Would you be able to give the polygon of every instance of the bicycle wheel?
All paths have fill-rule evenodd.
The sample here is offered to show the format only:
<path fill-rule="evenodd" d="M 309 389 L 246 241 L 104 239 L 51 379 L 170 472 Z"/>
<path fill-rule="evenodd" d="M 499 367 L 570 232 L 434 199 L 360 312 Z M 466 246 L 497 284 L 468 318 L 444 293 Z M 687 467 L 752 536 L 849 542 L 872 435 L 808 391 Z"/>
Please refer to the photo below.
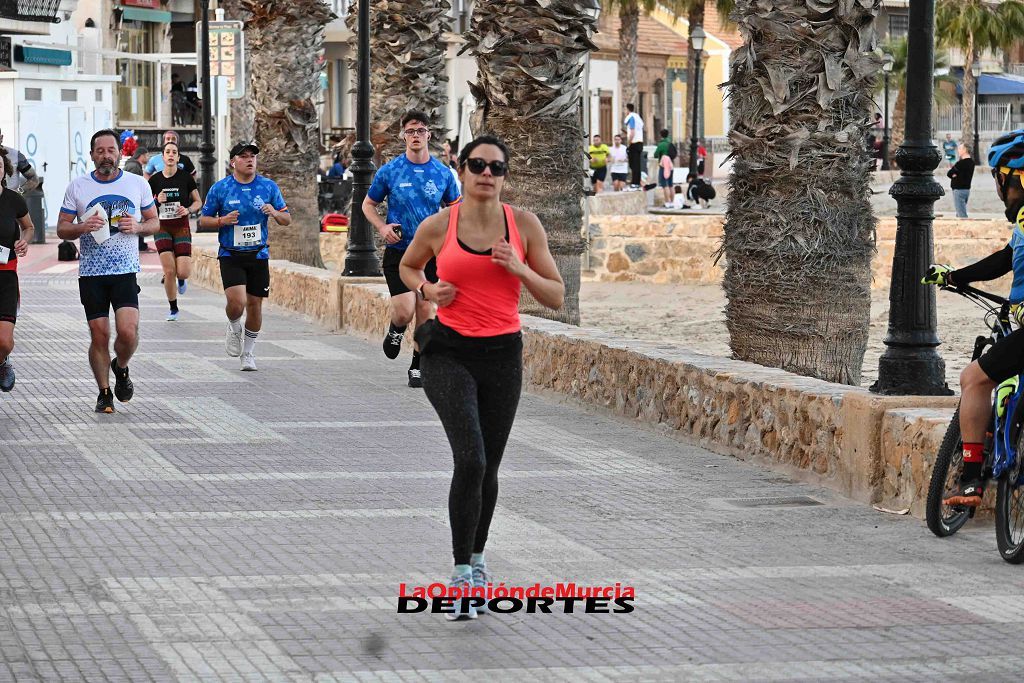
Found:
<path fill-rule="evenodd" d="M 954 534 L 966 523 L 970 516 L 970 510 L 963 506 L 952 506 L 943 505 L 943 499 L 957 490 L 963 465 L 963 451 L 958 407 L 946 432 L 937 454 L 931 477 L 926 505 L 926 521 L 929 529 L 938 537 L 946 537 Z"/>
<path fill-rule="evenodd" d="M 999 551 L 1005 561 L 1015 564 L 1024 563 L 1024 487 L 1018 485 L 1021 468 L 1021 462 L 1019 456 L 1016 463 L 999 478 L 996 501 L 996 534 Z"/>

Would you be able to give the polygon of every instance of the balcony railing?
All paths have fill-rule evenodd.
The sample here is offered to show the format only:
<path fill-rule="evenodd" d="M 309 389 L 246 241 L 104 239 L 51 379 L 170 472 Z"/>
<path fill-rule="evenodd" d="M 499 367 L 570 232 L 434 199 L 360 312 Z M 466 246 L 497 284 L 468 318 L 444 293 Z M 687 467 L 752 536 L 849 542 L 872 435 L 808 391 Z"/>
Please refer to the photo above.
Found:
<path fill-rule="evenodd" d="M 1012 130 L 1024 126 L 1024 108 L 1020 105 L 983 103 L 978 106 L 978 131 L 982 134 Z M 962 119 L 962 107 L 958 104 L 954 105 L 943 105 L 936 107 L 934 119 L 934 130 L 939 133 L 960 131 Z"/>

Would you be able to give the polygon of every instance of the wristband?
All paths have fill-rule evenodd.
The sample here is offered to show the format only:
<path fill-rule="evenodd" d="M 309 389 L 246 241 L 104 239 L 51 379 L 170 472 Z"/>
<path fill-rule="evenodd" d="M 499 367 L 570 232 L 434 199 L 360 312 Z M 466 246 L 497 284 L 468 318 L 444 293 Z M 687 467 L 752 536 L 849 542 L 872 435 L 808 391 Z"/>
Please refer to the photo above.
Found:
<path fill-rule="evenodd" d="M 423 289 L 428 282 L 427 280 L 423 280 L 420 284 L 416 289 L 416 292 L 420 300 L 427 301 Z"/>

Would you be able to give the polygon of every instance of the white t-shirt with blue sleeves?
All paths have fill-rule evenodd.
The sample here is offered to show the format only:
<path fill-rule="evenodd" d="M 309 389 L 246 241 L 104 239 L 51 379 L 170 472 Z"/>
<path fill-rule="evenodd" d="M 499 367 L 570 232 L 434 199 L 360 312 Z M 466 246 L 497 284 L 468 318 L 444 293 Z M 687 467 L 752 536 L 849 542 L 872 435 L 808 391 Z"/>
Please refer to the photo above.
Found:
<path fill-rule="evenodd" d="M 367 195 L 373 201 L 379 203 L 386 198 L 388 202 L 387 223 L 401 223 L 402 239 L 396 243 L 387 245 L 388 248 L 404 251 L 410 244 L 420 223 L 428 217 L 438 212 L 441 208 L 457 201 L 461 195 L 457 179 L 448 166 L 433 157 L 423 164 L 414 164 L 404 153 L 383 166 L 376 174 Z"/>
<path fill-rule="evenodd" d="M 269 237 L 268 216 L 262 212 L 262 206 L 268 203 L 279 211 L 288 211 L 278 184 L 258 173 L 250 183 L 239 183 L 232 174 L 220 180 L 211 187 L 202 210 L 202 216 L 213 217 L 223 216 L 237 210 L 239 214 L 237 225 L 223 226 L 219 229 L 219 258 L 239 253 L 256 253 L 257 259 L 269 259 L 268 241 Z"/>
<path fill-rule="evenodd" d="M 148 183 L 140 176 L 120 171 L 114 180 L 104 181 L 97 180 L 94 173 L 76 178 L 68 185 L 60 213 L 80 218 L 96 204 L 102 205 L 110 221 L 110 237 L 100 245 L 89 232 L 80 237 L 80 252 L 79 273 L 80 277 L 136 273 L 140 271 L 138 236 L 117 231 L 117 224 L 121 216 L 130 215 L 138 222 L 142 222 L 142 211 L 154 206 L 154 199 Z"/>

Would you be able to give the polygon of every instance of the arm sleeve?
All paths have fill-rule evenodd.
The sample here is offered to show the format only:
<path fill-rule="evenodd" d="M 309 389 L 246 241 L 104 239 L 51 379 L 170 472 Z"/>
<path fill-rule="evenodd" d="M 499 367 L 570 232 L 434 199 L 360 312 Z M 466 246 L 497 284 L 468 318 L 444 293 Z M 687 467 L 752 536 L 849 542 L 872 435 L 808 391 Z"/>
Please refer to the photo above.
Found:
<path fill-rule="evenodd" d="M 386 165 L 380 169 L 374 177 L 371 186 L 367 192 L 367 196 L 373 201 L 379 203 L 383 201 L 389 193 L 388 179 L 389 171 Z"/>
<path fill-rule="evenodd" d="M 1012 271 L 1012 263 L 1013 251 L 1009 243 L 1001 250 L 969 266 L 953 271 L 951 275 L 954 283 L 962 286 L 977 281 L 986 281 L 998 278 Z"/>
<path fill-rule="evenodd" d="M 193 176 L 189 175 L 187 179 L 188 186 L 185 195 L 186 197 L 190 198 L 193 191 L 198 191 L 198 186 Z"/>
<path fill-rule="evenodd" d="M 947 172 L 947 177 L 952 178 L 956 175 L 956 167 L 954 164 L 954 166 L 950 168 Z"/>

